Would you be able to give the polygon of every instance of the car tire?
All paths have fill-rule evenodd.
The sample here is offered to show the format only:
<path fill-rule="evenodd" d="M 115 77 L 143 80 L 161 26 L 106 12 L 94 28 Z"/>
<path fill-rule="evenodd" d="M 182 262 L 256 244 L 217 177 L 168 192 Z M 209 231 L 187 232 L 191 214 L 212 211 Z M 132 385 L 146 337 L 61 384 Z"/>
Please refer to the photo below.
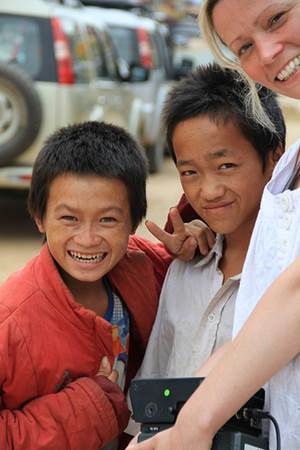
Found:
<path fill-rule="evenodd" d="M 146 151 L 147 156 L 149 165 L 149 172 L 152 173 L 156 173 L 160 171 L 162 167 L 164 158 L 165 148 L 165 142 L 164 138 L 162 135 L 158 136 L 157 140 L 154 145 L 151 146 L 147 146 Z"/>
<path fill-rule="evenodd" d="M 5 164 L 9 161 L 26 150 L 32 143 L 35 139 L 40 129 L 42 121 L 42 107 L 39 95 L 32 81 L 25 72 L 16 66 L 0 64 L 0 164 Z"/>

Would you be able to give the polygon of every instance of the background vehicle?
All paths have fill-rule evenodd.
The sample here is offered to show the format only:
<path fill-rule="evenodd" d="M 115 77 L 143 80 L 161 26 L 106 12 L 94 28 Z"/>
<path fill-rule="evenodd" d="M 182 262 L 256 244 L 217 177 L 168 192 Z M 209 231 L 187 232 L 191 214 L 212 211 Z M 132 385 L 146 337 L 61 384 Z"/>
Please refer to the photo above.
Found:
<path fill-rule="evenodd" d="M 97 24 L 84 15 L 84 7 L 70 8 L 38 0 L 31 0 L 27 2 L 20 0 L 2 0 L 0 9 L 0 187 L 15 188 L 27 188 L 30 183 L 32 165 L 44 139 L 56 128 L 68 124 L 88 120 L 105 120 L 125 127 L 135 135 L 138 128 L 139 109 L 142 102 L 134 98 L 130 89 L 122 81 L 130 76 L 127 65 L 118 60 L 105 25 L 102 20 L 97 20 Z"/>
<path fill-rule="evenodd" d="M 169 40 L 169 36 L 167 27 L 154 20 L 136 15 L 127 11 L 94 7 L 85 8 L 95 17 L 103 19 L 108 24 L 114 44 L 119 56 L 127 61 L 130 68 L 129 84 L 135 97 L 141 99 L 143 105 L 139 136 L 139 140 L 146 150 L 149 161 L 150 171 L 155 172 L 160 169 L 163 158 L 165 145 L 164 132 L 162 127 L 161 114 L 164 101 L 167 93 L 173 83 L 172 49 Z"/>

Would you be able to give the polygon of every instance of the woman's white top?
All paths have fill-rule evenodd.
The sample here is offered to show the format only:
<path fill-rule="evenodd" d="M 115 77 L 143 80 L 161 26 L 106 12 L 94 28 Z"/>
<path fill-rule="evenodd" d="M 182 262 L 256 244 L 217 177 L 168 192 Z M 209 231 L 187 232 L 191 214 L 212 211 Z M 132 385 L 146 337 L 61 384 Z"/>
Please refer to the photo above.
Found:
<path fill-rule="evenodd" d="M 233 337 L 237 334 L 266 290 L 283 270 L 293 262 L 300 253 L 300 188 L 291 191 L 288 188 L 299 167 L 297 160 L 300 143 L 300 138 L 280 159 L 275 169 L 271 180 L 266 186 L 262 197 L 261 206 L 252 236 L 244 266 L 239 290 L 236 303 L 233 332 Z M 282 440 L 282 450 L 300 450 L 300 357 L 298 356 L 268 382 L 268 395 L 270 399 L 269 410 L 279 423 Z M 274 435 L 271 424 L 271 435 L 270 450 L 276 450 Z"/>

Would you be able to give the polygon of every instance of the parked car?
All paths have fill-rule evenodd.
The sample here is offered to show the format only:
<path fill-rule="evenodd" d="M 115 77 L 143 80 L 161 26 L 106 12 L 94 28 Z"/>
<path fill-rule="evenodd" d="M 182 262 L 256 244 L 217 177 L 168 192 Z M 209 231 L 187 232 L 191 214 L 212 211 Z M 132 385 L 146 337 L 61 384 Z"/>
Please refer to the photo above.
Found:
<path fill-rule="evenodd" d="M 94 7 L 86 7 L 90 14 L 105 21 L 109 26 L 112 39 L 119 56 L 127 61 L 130 68 L 130 74 L 129 83 L 134 96 L 141 99 L 143 105 L 141 121 L 141 127 L 139 135 L 140 141 L 146 150 L 149 161 L 150 171 L 155 172 L 160 169 L 164 155 L 165 141 L 161 118 L 161 112 L 166 95 L 173 83 L 172 49 L 169 44 L 169 36 L 167 27 L 152 19 L 139 16 L 127 11 Z"/>
<path fill-rule="evenodd" d="M 133 12 L 137 12 L 139 14 L 148 15 L 152 14 L 153 4 L 152 0 L 82 0 L 82 3 L 88 6 L 95 6 L 99 7 L 119 9 L 128 10 Z"/>
<path fill-rule="evenodd" d="M 31 0 L 27 2 L 20 0 L 2 0 L 0 7 L 0 187 L 13 188 L 24 188 L 29 187 L 33 162 L 45 138 L 58 127 L 68 124 L 88 120 L 104 120 L 126 127 L 134 136 L 138 133 L 141 101 L 133 96 L 127 83 L 122 82 L 130 76 L 128 65 L 117 56 L 106 26 L 103 20 L 92 21 L 84 14 L 84 7 L 72 8 L 40 0 Z"/>

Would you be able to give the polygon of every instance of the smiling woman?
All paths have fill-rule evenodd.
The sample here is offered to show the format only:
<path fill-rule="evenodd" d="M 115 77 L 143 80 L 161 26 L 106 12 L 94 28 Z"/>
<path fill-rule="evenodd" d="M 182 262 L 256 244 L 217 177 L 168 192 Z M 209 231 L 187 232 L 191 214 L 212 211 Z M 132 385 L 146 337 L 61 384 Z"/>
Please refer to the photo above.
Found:
<path fill-rule="evenodd" d="M 299 26 L 300 20 L 300 2 L 296 0 L 250 0 L 205 0 L 201 12 L 201 25 L 205 36 L 218 60 L 222 63 L 231 65 L 235 60 L 235 67 L 240 66 L 251 79 L 281 94 L 300 99 L 300 30 Z M 228 53 L 224 52 L 224 45 L 232 52 L 233 58 L 228 58 Z"/>

